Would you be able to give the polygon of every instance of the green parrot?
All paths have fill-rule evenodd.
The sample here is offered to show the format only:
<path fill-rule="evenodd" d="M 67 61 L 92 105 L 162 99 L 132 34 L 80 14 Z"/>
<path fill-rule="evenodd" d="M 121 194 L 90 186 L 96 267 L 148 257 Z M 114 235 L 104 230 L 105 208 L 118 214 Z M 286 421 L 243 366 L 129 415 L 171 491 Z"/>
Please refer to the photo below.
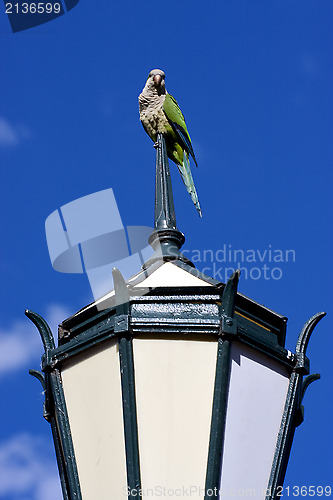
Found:
<path fill-rule="evenodd" d="M 186 125 L 184 117 L 174 97 L 167 93 L 165 86 L 165 73 L 159 69 L 155 69 L 150 72 L 144 88 L 142 92 L 139 96 L 139 109 L 141 122 L 145 130 L 152 140 L 156 142 L 158 133 L 162 133 L 165 139 L 168 157 L 177 165 L 183 181 L 200 216 L 202 217 L 201 210 L 190 167 L 189 156 L 191 155 L 197 167 L 197 163 L 188 131 Z"/>

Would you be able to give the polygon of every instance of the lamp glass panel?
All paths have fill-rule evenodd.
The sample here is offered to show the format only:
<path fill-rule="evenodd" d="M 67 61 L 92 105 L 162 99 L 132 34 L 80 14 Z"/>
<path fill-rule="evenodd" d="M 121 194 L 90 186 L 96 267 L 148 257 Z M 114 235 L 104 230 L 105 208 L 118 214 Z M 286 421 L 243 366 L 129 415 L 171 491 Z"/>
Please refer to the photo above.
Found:
<path fill-rule="evenodd" d="M 83 500 L 94 500 L 98 499 L 111 500 L 124 497 L 127 485 L 123 421 L 120 372 L 118 342 L 114 340 L 103 343 L 101 347 L 90 349 L 88 353 L 76 357 L 63 364 L 61 375 L 70 425 L 74 449 Z"/>
<path fill-rule="evenodd" d="M 222 468 L 220 498 L 238 498 L 265 499 L 267 486 L 270 474 L 289 383 L 289 376 L 287 368 L 265 355 L 238 342 L 233 342 L 231 349 L 231 369 Z"/>
<path fill-rule="evenodd" d="M 217 350 L 217 340 L 202 340 L 192 337 L 185 340 L 166 338 L 145 338 L 141 337 L 134 339 L 134 359 L 141 476 L 143 493 L 148 497 L 154 495 L 170 498 L 191 496 L 192 499 L 203 499 L 204 491 L 208 452 Z"/>

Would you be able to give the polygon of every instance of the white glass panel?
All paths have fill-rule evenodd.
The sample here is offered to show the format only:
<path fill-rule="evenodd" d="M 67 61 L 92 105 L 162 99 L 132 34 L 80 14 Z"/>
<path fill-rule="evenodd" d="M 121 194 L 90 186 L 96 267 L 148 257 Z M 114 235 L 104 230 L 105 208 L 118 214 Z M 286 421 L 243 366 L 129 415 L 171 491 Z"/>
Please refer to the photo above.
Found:
<path fill-rule="evenodd" d="M 164 498 L 189 497 L 193 499 L 203 499 L 207 462 L 217 350 L 217 342 L 206 340 L 183 340 L 138 338 L 134 340 L 134 353 L 139 442 L 143 494 L 155 498 L 159 496 Z"/>
<path fill-rule="evenodd" d="M 126 498 L 125 493 L 127 484 L 124 439 L 120 374 L 118 345 L 117 341 L 109 341 L 101 347 L 92 349 L 85 355 L 78 356 L 75 361 L 69 361 L 63 365 L 62 374 L 62 379 L 78 470 L 83 500 L 110 500 Z"/>
<path fill-rule="evenodd" d="M 289 380 L 287 369 L 268 357 L 234 341 L 231 350 L 232 361 L 226 424 L 225 443 L 224 447 L 220 499 L 239 498 L 264 499 L 270 473 L 287 392 Z"/>
<path fill-rule="evenodd" d="M 211 284 L 195 276 L 173 264 L 169 262 L 166 262 L 155 271 L 150 274 L 145 280 L 134 286 L 137 287 L 147 287 L 170 286 L 212 286 Z"/>

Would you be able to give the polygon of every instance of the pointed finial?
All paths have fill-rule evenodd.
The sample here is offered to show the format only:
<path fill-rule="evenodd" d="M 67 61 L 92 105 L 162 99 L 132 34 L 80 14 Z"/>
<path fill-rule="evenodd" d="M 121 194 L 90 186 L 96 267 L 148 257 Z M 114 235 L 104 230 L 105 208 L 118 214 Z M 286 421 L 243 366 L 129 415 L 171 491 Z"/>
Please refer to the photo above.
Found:
<path fill-rule="evenodd" d="M 177 228 L 171 181 L 170 173 L 167 155 L 165 140 L 162 134 L 158 134 L 156 145 L 156 168 L 155 191 L 155 216 L 154 225 L 155 229 L 149 238 L 148 242 L 156 252 L 142 267 L 147 268 L 154 262 L 158 260 L 170 261 L 173 260 L 180 260 L 194 267 L 193 263 L 186 258 L 179 250 L 185 241 L 185 237 L 181 231 Z"/>

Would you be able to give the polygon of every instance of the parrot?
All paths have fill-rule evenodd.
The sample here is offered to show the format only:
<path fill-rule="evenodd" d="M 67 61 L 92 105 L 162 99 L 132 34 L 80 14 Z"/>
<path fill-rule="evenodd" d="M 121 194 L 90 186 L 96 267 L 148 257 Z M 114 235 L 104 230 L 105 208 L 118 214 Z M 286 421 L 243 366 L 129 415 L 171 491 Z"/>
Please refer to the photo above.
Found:
<path fill-rule="evenodd" d="M 152 140 L 156 143 L 158 133 L 163 134 L 166 143 L 167 155 L 177 166 L 187 190 L 201 218 L 202 214 L 190 167 L 189 155 L 191 156 L 196 166 L 198 166 L 184 117 L 175 98 L 166 91 L 165 82 L 165 73 L 161 70 L 155 69 L 149 72 L 148 78 L 142 92 L 139 96 L 139 109 L 140 119 L 143 127 Z"/>

